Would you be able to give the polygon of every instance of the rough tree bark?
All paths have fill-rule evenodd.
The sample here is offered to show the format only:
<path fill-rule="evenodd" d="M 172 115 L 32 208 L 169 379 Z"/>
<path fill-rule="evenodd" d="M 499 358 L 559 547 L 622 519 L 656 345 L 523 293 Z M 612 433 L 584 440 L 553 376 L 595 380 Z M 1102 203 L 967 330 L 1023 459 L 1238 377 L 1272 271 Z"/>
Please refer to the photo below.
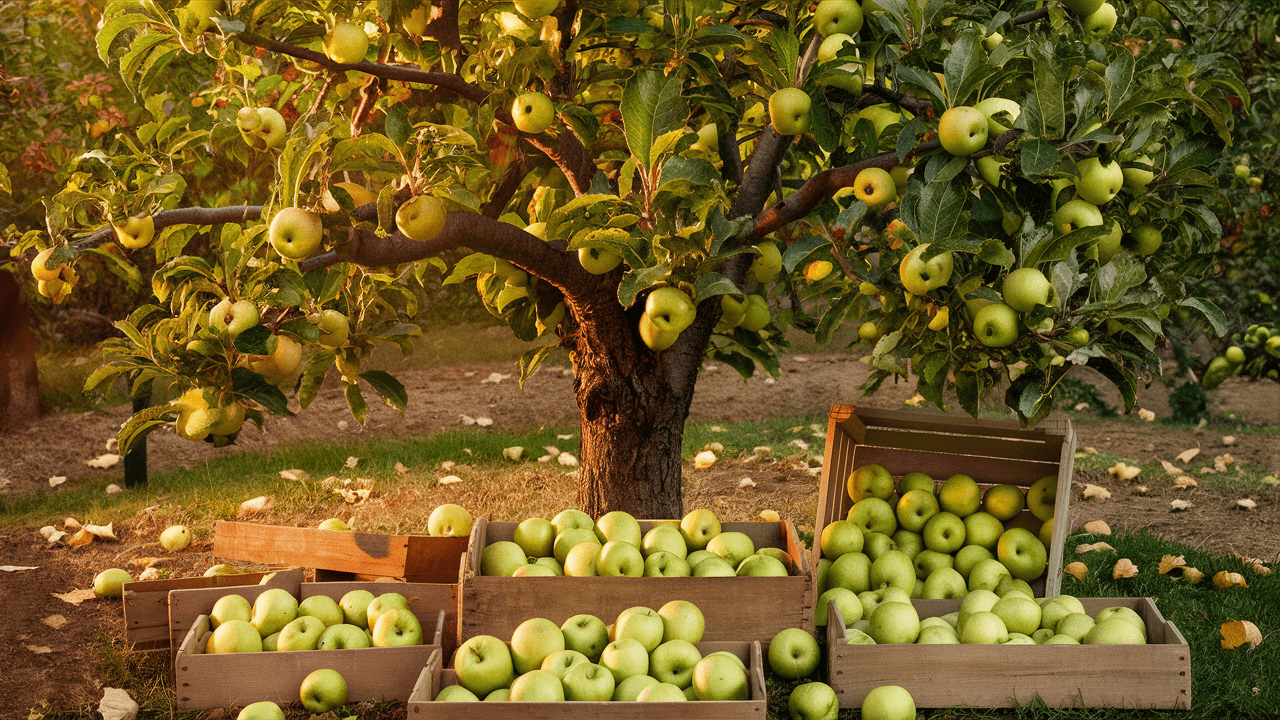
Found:
<path fill-rule="evenodd" d="M 34 339 L 30 329 L 29 313 L 17 279 L 10 272 L 0 271 L 0 429 L 17 425 L 25 419 L 34 419 L 40 413 L 40 398 Z"/>

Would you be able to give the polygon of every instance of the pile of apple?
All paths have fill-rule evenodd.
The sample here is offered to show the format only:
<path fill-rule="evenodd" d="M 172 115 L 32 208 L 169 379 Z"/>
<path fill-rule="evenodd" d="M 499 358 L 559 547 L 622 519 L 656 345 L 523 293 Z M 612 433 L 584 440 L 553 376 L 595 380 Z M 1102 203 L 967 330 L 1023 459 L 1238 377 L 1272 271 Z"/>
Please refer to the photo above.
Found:
<path fill-rule="evenodd" d="M 285 589 L 273 588 L 261 593 L 252 604 L 242 595 L 230 594 L 219 599 L 209 613 L 212 628 L 204 649 L 209 654 L 238 652 L 315 650 L 422 645 L 422 627 L 414 613 L 408 609 L 409 600 L 399 593 L 389 592 L 375 597 L 370 591 L 361 589 L 348 592 L 338 601 L 323 595 L 310 596 L 300 602 Z"/>
<path fill-rule="evenodd" d="M 606 626 L 600 618 L 589 614 L 574 615 L 560 626 L 544 618 L 531 618 L 518 625 L 509 642 L 488 634 L 472 637 L 460 646 L 453 661 L 458 684 L 443 688 L 435 699 L 439 701 L 624 701 L 661 702 L 695 700 L 718 701 L 748 700 L 751 691 L 744 661 L 724 650 L 703 656 L 695 644 L 702 640 L 706 618 L 693 602 L 675 599 L 656 611 L 646 607 L 632 607 L 619 614 L 614 624 Z"/>
<path fill-rule="evenodd" d="M 722 531 L 720 521 L 712 511 L 700 508 L 687 513 L 682 520 L 659 522 L 643 534 L 638 521 L 625 511 L 612 511 L 596 521 L 578 509 L 563 510 L 549 521 L 542 518 L 529 518 L 517 524 L 513 540 L 493 542 L 484 548 L 481 558 L 481 574 L 492 576 L 717 577 L 748 576 L 788 576 L 795 571 L 796 563 L 785 550 L 772 547 L 756 548 L 750 536 L 738 531 Z"/>
<path fill-rule="evenodd" d="M 872 464 L 859 467 L 848 478 L 847 491 L 854 504 L 845 520 L 831 522 L 820 535 L 821 558 L 815 571 L 820 601 L 814 615 L 817 625 L 825 625 L 827 600 L 843 597 L 853 616 L 845 615 L 847 624 L 864 617 L 864 607 L 855 600 L 862 593 L 869 603 L 880 602 L 891 587 L 907 598 L 956 599 L 978 589 L 1000 592 L 1014 584 L 1033 596 L 1029 583 L 1044 575 L 1052 533 L 1057 476 L 1047 476 L 1034 483 L 1025 493 L 1016 485 L 994 485 L 983 494 L 974 478 L 959 473 L 949 478 L 935 490 L 935 480 L 922 473 L 907 473 L 895 487 L 893 476 L 882 466 Z"/>
<path fill-rule="evenodd" d="M 917 610 L 900 591 L 891 592 L 864 617 L 847 627 L 848 644 L 1005 644 L 1012 645 L 1147 644 L 1146 623 L 1134 609 L 1124 606 L 1111 606 L 1089 616 L 1080 600 L 1068 594 L 1049 598 L 1036 598 L 1024 587 L 1011 587 L 1002 594 L 988 590 L 976 590 L 965 594 L 958 610 L 942 616 L 920 618 Z M 843 614 L 844 604 L 836 600 Z M 855 614 L 865 610 L 851 608 Z"/>
<path fill-rule="evenodd" d="M 1223 354 L 1212 359 L 1208 365 L 1201 381 L 1205 389 L 1213 389 L 1228 377 L 1239 374 L 1254 378 L 1266 377 L 1275 380 L 1280 379 L 1280 330 L 1262 324 L 1255 324 L 1248 327 L 1243 334 L 1238 333 L 1230 337 L 1234 344 L 1228 347 Z"/>

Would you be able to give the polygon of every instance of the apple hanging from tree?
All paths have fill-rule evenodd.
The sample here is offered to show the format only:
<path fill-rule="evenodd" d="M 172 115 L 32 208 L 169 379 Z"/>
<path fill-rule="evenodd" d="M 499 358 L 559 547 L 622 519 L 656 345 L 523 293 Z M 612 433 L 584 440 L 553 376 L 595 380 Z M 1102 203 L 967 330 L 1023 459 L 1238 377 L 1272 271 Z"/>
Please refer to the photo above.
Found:
<path fill-rule="evenodd" d="M 284 258 L 295 260 L 303 259 L 313 254 L 320 248 L 323 238 L 323 227 L 320 217 L 316 214 L 299 207 L 285 207 L 277 213 L 270 224 L 268 236 L 272 247 Z"/>
<path fill-rule="evenodd" d="M 622 256 L 610 249 L 601 247 L 585 247 L 578 250 L 579 261 L 583 268 L 593 274 L 606 274 L 622 263 Z"/>
<path fill-rule="evenodd" d="M 1095 205 L 1104 204 L 1114 198 L 1124 184 L 1123 169 L 1118 161 L 1112 160 L 1104 164 L 1099 157 L 1090 157 L 1080 161 L 1077 165 L 1080 174 L 1075 183 L 1077 197 Z"/>
<path fill-rule="evenodd" d="M 927 260 L 922 259 L 929 246 L 927 242 L 915 248 L 904 257 L 899 266 L 899 275 L 905 289 L 914 295 L 924 295 L 945 285 L 950 280 L 954 265 L 953 256 L 950 251 L 944 251 Z"/>
<path fill-rule="evenodd" d="M 396 224 L 401 233 L 410 239 L 419 242 L 429 242 L 437 237 L 443 229 L 447 216 L 443 203 L 438 199 L 429 195 L 420 195 L 401 205 L 396 214 Z"/>
<path fill-rule="evenodd" d="M 348 65 L 358 63 L 364 60 L 369 46 L 369 38 L 362 27 L 352 22 L 339 22 L 330 30 L 323 43 L 323 50 L 330 59 L 337 63 Z"/>
<path fill-rule="evenodd" d="M 970 156 L 986 145 L 988 134 L 988 122 L 986 116 L 974 107 L 958 106 L 945 111 L 939 121 L 938 138 L 944 150 L 955 156 Z"/>
<path fill-rule="evenodd" d="M 259 324 L 260 316 L 256 304 L 251 301 L 244 299 L 233 302 L 229 297 L 222 300 L 210 310 L 209 321 L 210 329 L 217 333 L 224 334 L 233 339 L 243 332 Z"/>
<path fill-rule="evenodd" d="M 878 209 L 897 199 L 897 187 L 890 173 L 880 168 L 867 168 L 860 171 L 855 178 L 853 187 L 855 196 L 862 201 L 871 209 Z"/>
<path fill-rule="evenodd" d="M 758 253 L 750 265 L 745 277 L 748 282 L 764 283 L 771 282 L 782 269 L 782 257 L 777 245 L 772 242 L 763 242 L 754 246 Z"/>
<path fill-rule="evenodd" d="M 514 125 L 521 132 L 532 134 L 538 134 L 546 131 L 551 125 L 554 119 L 554 108 L 549 98 L 542 93 L 530 91 L 522 93 L 516 97 L 511 108 Z"/>
<path fill-rule="evenodd" d="M 772 94 L 768 104 L 771 123 L 774 129 L 779 135 L 790 136 L 801 134 L 809 129 L 811 122 L 811 112 L 812 101 L 808 94 L 797 88 L 784 88 Z"/>
<path fill-rule="evenodd" d="M 1010 345 L 1018 339 L 1019 333 L 1018 326 L 1019 322 L 1017 312 L 1006 304 L 993 302 L 981 308 L 974 316 L 974 332 L 979 342 L 988 347 L 997 348 Z"/>
<path fill-rule="evenodd" d="M 268 150 L 279 146 L 284 140 L 287 130 L 287 126 L 282 115 L 275 108 L 263 107 L 244 107 L 238 111 L 236 121 L 242 136 L 250 147 L 257 150 Z"/>
<path fill-rule="evenodd" d="M 696 316 L 696 307 L 686 293 L 675 287 L 665 286 L 653 290 L 646 300 L 645 311 L 640 320 L 639 328 L 642 339 L 648 347 L 656 352 L 664 350 L 671 346 L 683 331 L 692 323 Z"/>
<path fill-rule="evenodd" d="M 146 247 L 152 240 L 154 236 L 154 220 L 150 215 L 130 217 L 125 223 L 114 226 L 116 236 L 121 245 L 129 249 L 140 249 Z"/>
<path fill-rule="evenodd" d="M 859 32 L 863 24 L 863 11 L 856 0 L 822 0 L 818 4 L 813 16 L 813 24 L 819 35 L 825 38 L 835 34 L 842 34 L 853 35 Z"/>
<path fill-rule="evenodd" d="M 1002 288 L 1002 296 L 1006 304 L 1018 312 L 1029 312 L 1037 305 L 1049 305 L 1053 292 L 1053 286 L 1039 269 L 1033 268 L 1018 268 L 1005 277 Z"/>
<path fill-rule="evenodd" d="M 1017 102 L 1005 98 L 995 97 L 990 97 L 984 99 L 973 106 L 987 119 L 988 129 L 988 137 L 993 138 L 1010 129 L 1012 124 L 1020 116 L 1021 108 Z M 1008 124 L 995 118 L 999 113 L 1008 113 Z"/>

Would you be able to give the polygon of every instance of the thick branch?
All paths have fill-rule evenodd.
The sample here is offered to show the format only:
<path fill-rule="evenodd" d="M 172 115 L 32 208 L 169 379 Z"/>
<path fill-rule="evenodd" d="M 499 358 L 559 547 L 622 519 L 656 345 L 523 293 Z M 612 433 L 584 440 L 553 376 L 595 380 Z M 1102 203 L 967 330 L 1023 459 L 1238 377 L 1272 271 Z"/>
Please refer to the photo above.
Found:
<path fill-rule="evenodd" d="M 424 71 L 415 66 L 382 64 L 365 61 L 353 64 L 343 64 L 335 62 L 322 53 L 295 46 L 251 33 L 241 33 L 235 37 L 247 44 L 281 54 L 313 62 L 333 71 L 343 71 L 356 70 L 382 79 L 431 85 L 449 90 L 466 99 L 477 103 L 483 102 L 489 94 L 479 86 L 466 82 L 461 76 L 451 73 Z"/>
<path fill-rule="evenodd" d="M 1048 17 L 1049 9 L 1046 5 L 1039 8 L 1025 12 L 1015 17 L 1011 20 L 1011 24 L 1015 26 L 1026 24 Z"/>
<path fill-rule="evenodd" d="M 156 233 L 167 227 L 175 225 L 214 225 L 226 223 L 241 223 L 261 218 L 262 207 L 242 205 L 217 208 L 192 207 L 163 211 L 152 216 Z M 74 246 L 80 249 L 94 247 L 115 239 L 115 230 L 110 224 L 74 242 Z"/>
<path fill-rule="evenodd" d="M 566 177 L 576 195 L 583 195 L 589 190 L 591 181 L 596 169 L 594 159 L 574 134 L 566 130 L 553 138 L 546 134 L 534 135 L 520 133 L 524 139 L 554 162 Z M 510 120 L 509 116 L 498 114 L 500 118 Z"/>

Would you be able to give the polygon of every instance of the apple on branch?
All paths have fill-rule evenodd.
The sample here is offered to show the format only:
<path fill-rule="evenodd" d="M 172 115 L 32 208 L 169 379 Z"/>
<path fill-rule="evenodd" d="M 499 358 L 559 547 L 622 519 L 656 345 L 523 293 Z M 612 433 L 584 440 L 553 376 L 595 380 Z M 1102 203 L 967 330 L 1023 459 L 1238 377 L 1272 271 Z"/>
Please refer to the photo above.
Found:
<path fill-rule="evenodd" d="M 554 119 L 554 108 L 551 101 L 545 94 L 530 91 L 522 93 L 516 97 L 511 108 L 514 125 L 521 132 L 531 134 L 538 134 L 546 131 L 551 125 Z"/>
<path fill-rule="evenodd" d="M 320 248 L 323 238 L 323 227 L 320 217 L 316 214 L 299 207 L 287 207 L 280 210 L 271 221 L 268 233 L 270 244 L 284 258 L 295 260 L 303 259 L 313 254 Z"/>
<path fill-rule="evenodd" d="M 277 147 L 283 143 L 287 130 L 287 126 L 281 114 L 273 108 L 265 107 L 258 108 L 244 107 L 239 110 L 236 118 L 237 126 L 246 142 L 252 148 L 258 150 L 267 150 Z"/>
<path fill-rule="evenodd" d="M 835 34 L 855 35 L 861 30 L 864 21 L 863 12 L 857 0 L 822 0 L 818 4 L 813 16 L 813 24 L 819 35 L 825 38 Z"/>
<path fill-rule="evenodd" d="M 347 65 L 358 63 L 364 60 L 370 43 L 369 38 L 362 27 L 352 22 L 344 22 L 336 24 L 327 35 L 323 43 L 324 52 L 330 59 L 337 63 Z"/>
<path fill-rule="evenodd" d="M 987 117 L 975 107 L 957 106 L 945 111 L 939 121 L 938 138 L 944 150 L 955 156 L 970 156 L 986 145 L 989 131 Z"/>
<path fill-rule="evenodd" d="M 114 225 L 116 236 L 121 245 L 129 249 L 140 249 L 146 247 L 152 240 L 154 236 L 154 219 L 148 215 L 130 217 L 125 223 Z"/>
<path fill-rule="evenodd" d="M 812 101 L 808 94 L 797 88 L 784 88 L 773 93 L 769 100 L 769 115 L 772 126 L 779 135 L 790 136 L 801 134 L 809 129 L 811 122 L 811 112 Z"/>
<path fill-rule="evenodd" d="M 651 292 L 646 300 L 645 310 L 640 320 L 639 327 L 641 338 L 650 349 L 658 352 L 669 348 L 696 317 L 696 307 L 688 295 L 678 288 L 667 286 L 658 288 Z"/>
<path fill-rule="evenodd" d="M 401 205 L 396 214 L 396 225 L 400 232 L 411 240 L 419 242 L 429 242 L 437 237 L 444 228 L 447 216 L 443 203 L 438 199 L 429 195 L 420 195 Z"/>

